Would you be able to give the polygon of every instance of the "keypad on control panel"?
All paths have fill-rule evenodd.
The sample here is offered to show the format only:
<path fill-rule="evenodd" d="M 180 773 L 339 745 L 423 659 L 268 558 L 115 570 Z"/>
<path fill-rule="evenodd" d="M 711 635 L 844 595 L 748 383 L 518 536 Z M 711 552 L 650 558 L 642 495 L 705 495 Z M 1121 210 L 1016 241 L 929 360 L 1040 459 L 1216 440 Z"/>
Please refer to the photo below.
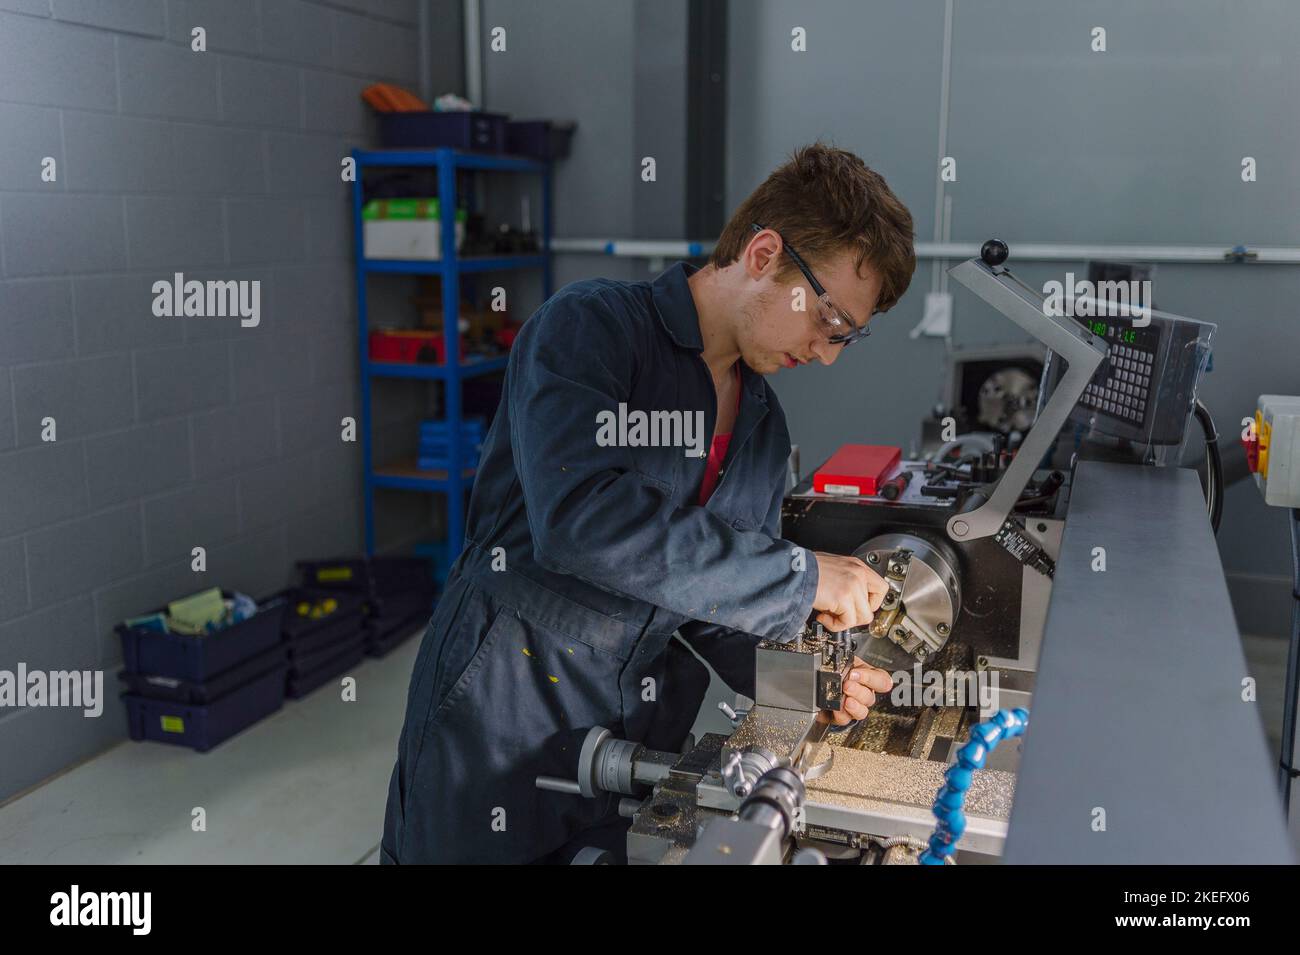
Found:
<path fill-rule="evenodd" d="M 1139 425 L 1144 419 L 1148 400 L 1153 358 L 1152 352 L 1130 345 L 1112 345 L 1105 380 L 1099 378 L 1089 384 L 1080 400 L 1083 405 Z"/>

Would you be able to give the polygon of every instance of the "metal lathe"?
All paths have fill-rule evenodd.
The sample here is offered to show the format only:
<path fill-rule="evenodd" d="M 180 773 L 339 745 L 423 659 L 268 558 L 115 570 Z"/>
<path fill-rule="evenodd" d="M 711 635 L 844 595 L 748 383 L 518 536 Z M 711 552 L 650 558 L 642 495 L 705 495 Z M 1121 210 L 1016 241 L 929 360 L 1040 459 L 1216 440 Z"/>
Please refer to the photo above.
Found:
<path fill-rule="evenodd" d="M 804 480 L 784 500 L 782 536 L 805 550 L 857 555 L 885 579 L 890 590 L 870 627 L 836 634 L 812 622 L 790 643 L 760 642 L 755 651 L 755 697 L 727 711 L 731 733 L 707 733 L 680 753 L 655 752 L 594 726 L 582 747 L 576 780 L 538 779 L 539 786 L 582 795 L 623 794 L 628 862 L 646 864 L 914 864 L 926 860 L 943 794 L 959 789 L 962 818 L 953 850 L 928 861 L 1036 863 L 1256 863 L 1293 861 L 1260 717 L 1240 692 L 1246 667 L 1197 473 L 1177 465 L 1213 326 L 1157 312 L 1144 321 L 1082 320 L 1049 313 L 1041 297 L 1006 267 L 1007 247 L 992 239 L 979 256 L 952 268 L 953 277 L 1047 348 L 1039 395 L 1018 387 L 995 417 L 1030 429 L 950 441 L 926 459 L 900 460 L 873 494 L 823 493 Z M 823 714 L 840 706 L 842 681 L 855 655 L 896 675 L 896 685 L 863 720 L 837 731 Z M 1006 710 L 1030 714 L 1023 735 L 996 730 Z M 991 731 L 994 738 L 973 763 L 961 753 Z M 985 408 L 1003 392 L 987 384 L 978 392 Z M 592 849 L 577 861 L 603 861 Z"/>

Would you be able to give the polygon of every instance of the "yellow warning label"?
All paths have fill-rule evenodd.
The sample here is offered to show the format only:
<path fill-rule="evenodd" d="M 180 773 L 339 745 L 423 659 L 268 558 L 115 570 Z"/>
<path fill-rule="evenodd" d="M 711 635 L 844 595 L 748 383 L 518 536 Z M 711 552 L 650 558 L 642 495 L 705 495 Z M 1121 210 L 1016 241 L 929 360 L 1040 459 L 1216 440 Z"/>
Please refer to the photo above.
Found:
<path fill-rule="evenodd" d="M 183 733 L 185 730 L 184 722 L 181 717 L 173 716 L 161 716 L 161 727 L 164 732 L 173 733 Z"/>
<path fill-rule="evenodd" d="M 1263 420 L 1258 435 L 1258 473 L 1264 477 L 1268 477 L 1268 465 L 1269 449 L 1271 442 L 1271 420 Z"/>

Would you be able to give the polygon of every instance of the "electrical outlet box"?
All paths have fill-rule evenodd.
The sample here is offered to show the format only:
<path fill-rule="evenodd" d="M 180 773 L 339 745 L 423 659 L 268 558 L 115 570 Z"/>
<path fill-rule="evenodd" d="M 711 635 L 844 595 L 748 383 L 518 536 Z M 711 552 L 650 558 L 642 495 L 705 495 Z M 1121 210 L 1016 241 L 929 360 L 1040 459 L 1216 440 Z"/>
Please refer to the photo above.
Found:
<path fill-rule="evenodd" d="M 1268 505 L 1300 509 L 1300 396 L 1263 395 L 1259 397 L 1255 419 L 1258 448 L 1255 481 Z"/>

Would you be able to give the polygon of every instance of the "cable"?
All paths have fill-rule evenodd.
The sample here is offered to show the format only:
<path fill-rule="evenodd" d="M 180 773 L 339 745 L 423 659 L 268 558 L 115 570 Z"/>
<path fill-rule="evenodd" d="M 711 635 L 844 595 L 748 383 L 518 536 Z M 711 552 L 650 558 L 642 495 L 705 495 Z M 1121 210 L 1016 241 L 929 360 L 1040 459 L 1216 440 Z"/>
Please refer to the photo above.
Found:
<path fill-rule="evenodd" d="M 1025 709 L 1017 708 L 1012 710 L 999 710 L 990 720 L 972 727 L 967 742 L 957 753 L 957 762 L 946 770 L 944 784 L 939 790 L 932 808 L 938 823 L 918 861 L 923 865 L 943 865 L 956 851 L 956 845 L 966 828 L 966 820 L 962 810 L 966 793 L 970 787 L 974 771 L 983 768 L 987 756 L 993 752 L 1001 740 L 1019 737 L 1027 729 L 1029 714 Z"/>
<path fill-rule="evenodd" d="M 1280 761 L 1281 783 L 1284 809 L 1289 814 L 1291 799 L 1291 788 L 1298 774 L 1293 762 L 1297 716 L 1296 709 L 1300 692 L 1300 507 L 1290 510 L 1290 528 L 1293 564 L 1293 597 L 1292 624 L 1288 654 Z"/>
<path fill-rule="evenodd" d="M 1195 402 L 1194 413 L 1205 435 L 1206 451 L 1206 491 L 1207 507 L 1213 532 L 1217 535 L 1221 521 L 1223 500 L 1225 487 L 1221 454 L 1218 445 L 1218 435 L 1212 417 L 1204 404 L 1199 399 Z"/>
<path fill-rule="evenodd" d="M 956 448 L 972 445 L 977 445 L 979 451 L 987 453 L 993 451 L 993 437 L 991 433 L 985 432 L 967 432 L 943 444 L 934 453 L 932 460 L 940 462 Z M 964 459 L 970 455 L 963 455 Z"/>

